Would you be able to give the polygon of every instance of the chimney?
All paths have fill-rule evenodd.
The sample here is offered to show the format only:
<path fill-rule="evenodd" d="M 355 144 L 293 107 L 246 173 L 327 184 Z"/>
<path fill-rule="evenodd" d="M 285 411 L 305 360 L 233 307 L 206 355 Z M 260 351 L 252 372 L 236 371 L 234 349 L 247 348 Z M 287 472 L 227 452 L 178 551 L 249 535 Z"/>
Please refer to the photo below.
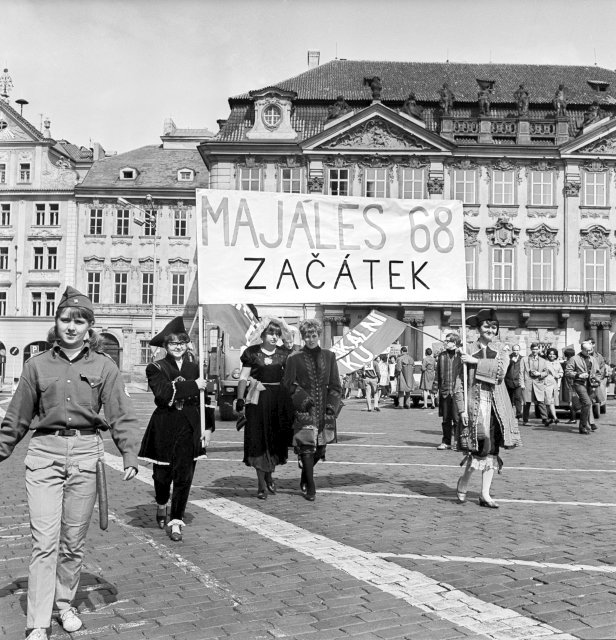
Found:
<path fill-rule="evenodd" d="M 46 117 L 43 123 L 44 124 L 44 128 L 43 135 L 45 138 L 52 138 L 50 130 L 51 121 L 48 117 Z"/>
<path fill-rule="evenodd" d="M 308 68 L 310 69 L 318 67 L 320 63 L 320 51 L 310 50 L 307 52 L 308 64 Z"/>
<path fill-rule="evenodd" d="M 106 155 L 105 151 L 101 144 L 97 142 L 93 142 L 91 147 L 93 154 L 93 160 L 96 161 L 101 159 L 105 157 Z"/>
<path fill-rule="evenodd" d="M 168 118 L 164 120 L 163 133 L 163 135 L 173 135 L 176 129 L 176 126 L 172 118 Z"/>
<path fill-rule="evenodd" d="M 226 119 L 218 119 L 216 121 L 219 127 L 219 132 L 224 127 L 227 121 Z"/>

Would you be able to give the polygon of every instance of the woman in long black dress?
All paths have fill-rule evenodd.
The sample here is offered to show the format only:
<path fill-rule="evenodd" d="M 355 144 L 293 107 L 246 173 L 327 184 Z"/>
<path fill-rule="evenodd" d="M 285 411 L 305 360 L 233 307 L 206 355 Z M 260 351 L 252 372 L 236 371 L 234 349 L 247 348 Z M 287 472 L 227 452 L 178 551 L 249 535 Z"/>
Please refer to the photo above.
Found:
<path fill-rule="evenodd" d="M 283 340 L 289 338 L 290 333 L 282 320 L 268 317 L 263 320 L 256 332 L 260 342 L 246 348 L 241 357 L 242 367 L 238 388 L 238 397 L 236 408 L 239 412 L 245 411 L 247 423 L 244 429 L 244 464 L 254 467 L 257 473 L 258 489 L 257 498 L 264 500 L 268 497 L 266 490 L 273 494 L 277 493 L 275 483 L 272 475 L 277 465 L 285 464 L 288 457 L 288 447 L 290 443 L 290 417 L 288 417 L 287 404 L 282 396 L 280 383 L 290 350 L 281 344 Z"/>
<path fill-rule="evenodd" d="M 154 395 L 156 406 L 144 435 L 138 458 L 153 462 L 153 475 L 157 507 L 156 521 L 161 529 L 168 525 L 170 538 L 174 541 L 181 541 L 183 520 L 197 460 L 205 457 L 205 448 L 215 427 L 211 414 L 206 414 L 205 442 L 201 440 L 199 397 L 200 391 L 206 389 L 206 381 L 199 376 L 199 368 L 188 348 L 190 340 L 181 317 L 177 317 L 150 341 L 150 345 L 165 348 L 167 353 L 165 358 L 149 364 L 146 369 L 148 384 Z M 171 506 L 169 515 L 167 504 L 171 494 Z"/>

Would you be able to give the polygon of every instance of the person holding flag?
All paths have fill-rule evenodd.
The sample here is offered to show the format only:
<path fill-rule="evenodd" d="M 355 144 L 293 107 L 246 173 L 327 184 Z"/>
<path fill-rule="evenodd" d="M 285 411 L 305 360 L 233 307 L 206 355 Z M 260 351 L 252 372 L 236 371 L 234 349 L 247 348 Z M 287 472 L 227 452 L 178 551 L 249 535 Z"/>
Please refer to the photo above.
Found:
<path fill-rule="evenodd" d="M 157 507 L 156 522 L 161 529 L 168 525 L 170 539 L 177 542 L 182 540 L 183 519 L 191 487 L 197 460 L 206 458 L 205 449 L 215 428 L 212 414 L 206 410 L 206 423 L 205 438 L 202 442 L 199 393 L 207 388 L 205 379 L 199 376 L 199 367 L 189 348 L 190 339 L 184 325 L 183 318 L 179 316 L 170 321 L 161 332 L 150 341 L 151 346 L 163 348 L 168 352 L 163 359 L 150 363 L 146 368 L 148 384 L 153 393 L 156 406 L 142 440 L 139 457 L 153 463 L 153 475 Z M 171 496 L 171 507 L 169 513 L 168 502 Z"/>

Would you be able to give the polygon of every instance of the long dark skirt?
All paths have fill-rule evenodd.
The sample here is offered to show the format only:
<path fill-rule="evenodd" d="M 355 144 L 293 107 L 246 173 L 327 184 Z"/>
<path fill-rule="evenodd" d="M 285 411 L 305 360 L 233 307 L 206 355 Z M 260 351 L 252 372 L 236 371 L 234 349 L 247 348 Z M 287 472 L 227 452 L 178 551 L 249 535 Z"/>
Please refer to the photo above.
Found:
<path fill-rule="evenodd" d="M 244 429 L 244 464 L 266 472 L 272 472 L 276 465 L 286 464 L 288 456 L 288 448 L 291 436 L 290 423 L 287 404 L 284 400 L 284 395 L 279 385 L 266 385 L 264 390 L 260 392 L 258 405 L 246 404 L 245 409 L 247 423 Z"/>

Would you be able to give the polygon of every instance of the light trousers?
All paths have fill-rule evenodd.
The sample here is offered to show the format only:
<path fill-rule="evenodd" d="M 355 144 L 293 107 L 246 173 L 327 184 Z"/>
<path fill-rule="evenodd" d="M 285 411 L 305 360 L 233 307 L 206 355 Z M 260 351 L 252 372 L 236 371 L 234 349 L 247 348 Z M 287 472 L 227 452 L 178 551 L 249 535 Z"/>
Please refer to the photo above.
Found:
<path fill-rule="evenodd" d="M 68 436 L 47 435 L 42 432 L 35 432 L 31 438 L 25 462 L 26 468 L 26 486 L 33 546 L 29 570 L 27 606 L 27 628 L 46 628 L 50 626 L 54 600 L 57 608 L 61 611 L 71 606 L 78 587 L 84 552 L 84 545 L 96 497 L 96 462 L 103 454 L 103 443 L 99 434 Z"/>

